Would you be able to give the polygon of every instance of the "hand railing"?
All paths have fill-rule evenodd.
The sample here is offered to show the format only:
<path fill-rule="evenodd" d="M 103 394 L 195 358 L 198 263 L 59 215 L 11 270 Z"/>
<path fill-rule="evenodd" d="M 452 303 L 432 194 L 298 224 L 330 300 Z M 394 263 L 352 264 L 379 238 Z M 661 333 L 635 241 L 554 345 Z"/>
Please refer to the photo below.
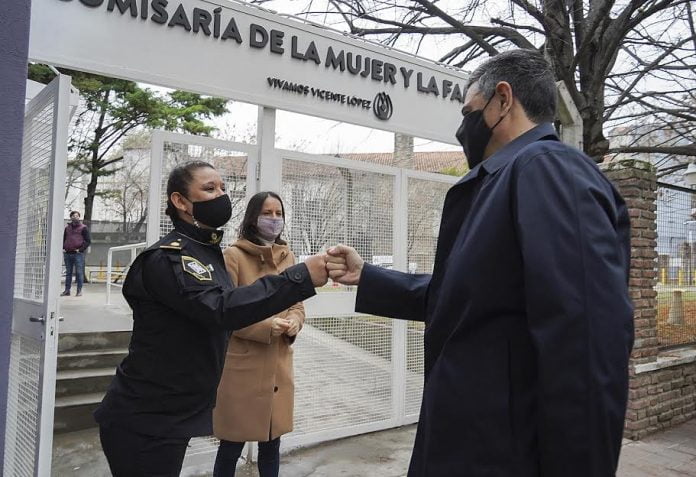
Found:
<path fill-rule="evenodd" d="M 130 266 L 136 258 L 138 250 L 146 247 L 146 242 L 130 244 L 109 248 L 107 256 L 106 287 L 106 305 L 111 305 L 111 287 L 114 286 L 123 287 L 122 283 L 113 283 L 112 277 L 115 276 L 123 279 L 125 276 Z M 126 251 L 130 249 L 130 260 L 127 266 L 121 271 L 114 271 L 112 265 L 113 252 L 118 251 Z"/>

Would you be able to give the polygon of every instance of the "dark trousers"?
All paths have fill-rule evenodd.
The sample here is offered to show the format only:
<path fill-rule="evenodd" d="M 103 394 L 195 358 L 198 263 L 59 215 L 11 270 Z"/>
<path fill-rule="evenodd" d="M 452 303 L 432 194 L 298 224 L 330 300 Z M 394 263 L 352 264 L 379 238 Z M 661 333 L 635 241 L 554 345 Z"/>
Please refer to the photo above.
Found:
<path fill-rule="evenodd" d="M 190 438 L 175 438 L 147 436 L 116 426 L 101 426 L 100 427 L 100 438 L 102 447 L 107 459 L 113 477 L 179 477 L 188 443 Z"/>
<path fill-rule="evenodd" d="M 234 477 L 237 463 L 245 443 L 243 442 L 234 442 L 222 440 L 217 453 L 213 476 L 216 477 Z M 280 460 L 279 453 L 280 438 L 275 439 L 267 442 L 259 442 L 258 463 L 258 468 L 260 477 L 278 477 L 279 473 L 279 464 Z"/>
<path fill-rule="evenodd" d="M 84 253 L 80 252 L 72 253 L 68 253 L 64 252 L 64 259 L 66 270 L 65 291 L 69 292 L 71 288 L 73 270 L 74 268 L 77 285 L 77 291 L 79 292 L 82 290 L 84 277 Z"/>

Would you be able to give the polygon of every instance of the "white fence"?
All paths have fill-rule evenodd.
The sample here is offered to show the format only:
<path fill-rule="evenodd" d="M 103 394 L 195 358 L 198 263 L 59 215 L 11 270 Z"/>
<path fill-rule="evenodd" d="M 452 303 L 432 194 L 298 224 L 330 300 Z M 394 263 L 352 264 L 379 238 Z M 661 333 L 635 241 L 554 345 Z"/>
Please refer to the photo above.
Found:
<path fill-rule="evenodd" d="M 109 248 L 107 255 L 106 286 L 106 305 L 111 305 L 111 288 L 115 286 L 122 289 L 123 283 L 114 283 L 114 277 L 119 277 L 122 281 L 125 277 L 128 269 L 135 259 L 139 249 L 142 249 L 146 247 L 146 243 L 142 243 L 128 244 Z M 130 251 L 130 259 L 127 266 L 122 270 L 115 271 L 113 268 L 113 252 L 117 252 L 120 251 Z"/>
<path fill-rule="evenodd" d="M 287 222 L 285 237 L 296 256 L 315 254 L 339 242 L 354 245 L 367 261 L 405 271 L 426 273 L 432 270 L 442 204 L 447 191 L 457 177 L 420 172 L 365 162 L 275 149 L 262 167 L 258 167 L 255 146 L 170 133 L 158 133 L 153 137 L 151 199 L 158 201 L 148 219 L 148 244 L 172 228 L 164 213 L 166 175 L 175 165 L 188 160 L 206 160 L 216 165 L 227 182 L 235 213 L 226 228 L 225 244 L 233 243 L 248 199 L 254 192 L 273 184 L 284 200 Z M 295 430 L 282 439 L 285 449 L 416 422 L 419 411 L 423 376 L 423 324 L 359 314 L 354 311 L 355 289 L 330 283 L 306 303 L 307 321 L 294 346 L 295 368 Z M 214 439 L 193 440 L 186 462 L 187 466 L 210 461 L 218 445 Z"/>

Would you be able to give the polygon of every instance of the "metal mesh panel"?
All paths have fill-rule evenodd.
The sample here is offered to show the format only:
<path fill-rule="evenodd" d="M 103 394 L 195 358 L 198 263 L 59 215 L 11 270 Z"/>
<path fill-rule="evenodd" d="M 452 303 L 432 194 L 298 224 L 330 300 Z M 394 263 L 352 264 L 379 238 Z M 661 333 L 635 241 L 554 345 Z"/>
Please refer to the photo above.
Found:
<path fill-rule="evenodd" d="M 44 296 L 44 286 L 47 250 L 47 225 L 50 189 L 50 180 L 53 139 L 53 118 L 55 98 L 48 95 L 45 100 L 32 106 L 31 110 L 27 111 L 24 128 L 18 219 L 14 296 L 42 303 Z"/>
<path fill-rule="evenodd" d="M 393 418 L 392 399 L 392 320 L 368 316 L 357 317 L 348 315 L 353 310 L 335 310 L 335 314 L 308 318 L 295 346 L 295 436 L 308 433 L 371 424 Z M 339 242 L 352 244 L 368 262 L 389 267 L 393 266 L 393 222 L 394 176 L 344 167 L 284 159 L 282 175 L 282 193 L 285 201 L 288 224 L 286 235 L 291 248 L 299 258 L 315 253 Z M 333 293 L 344 288 L 328 285 L 320 293 Z"/>
<path fill-rule="evenodd" d="M 35 470 L 35 462 L 38 438 L 37 432 L 39 425 L 39 406 L 41 358 L 42 345 L 39 341 L 18 335 L 13 333 L 11 342 L 7 412 L 5 443 L 4 472 L 9 477 L 33 477 Z"/>
<path fill-rule="evenodd" d="M 688 189 L 666 184 L 659 184 L 657 198 L 657 220 L 658 282 L 656 286 L 658 307 L 657 326 L 659 344 L 663 347 L 696 343 L 696 193 Z"/>
<path fill-rule="evenodd" d="M 53 156 L 55 95 L 46 95 L 44 99 L 33 101 L 25 115 L 18 211 L 17 243 L 15 265 L 14 298 L 41 304 L 44 300 L 48 225 L 51 185 L 51 164 Z M 4 469 L 7 476 L 33 476 L 35 471 L 37 445 L 39 440 L 39 413 L 42 353 L 42 341 L 13 333 L 11 340 L 5 447 Z M 16 305 L 14 313 L 18 312 Z"/>
<path fill-rule="evenodd" d="M 309 317 L 295 344 L 295 412 L 294 435 L 385 421 L 392 418 L 392 393 L 391 348 L 392 320 L 370 316 L 350 317 Z"/>
<path fill-rule="evenodd" d="M 170 218 L 165 213 L 167 202 L 166 186 L 169 174 L 176 166 L 193 160 L 209 162 L 216 167 L 226 185 L 232 204 L 232 216 L 229 222 L 224 227 L 225 234 L 221 245 L 226 246 L 234 242 L 246 207 L 247 183 L 247 154 L 233 150 L 175 142 L 165 142 L 163 150 L 161 175 L 162 179 L 160 209 L 160 237 L 170 232 L 173 228 Z"/>
<path fill-rule="evenodd" d="M 299 257 L 315 254 L 337 243 L 350 243 L 367 262 L 391 268 L 393 264 L 393 213 L 394 187 L 393 176 L 342 167 L 284 159 L 283 164 L 282 189 L 288 225 L 285 232 L 291 249 Z"/>
<path fill-rule="evenodd" d="M 408 267 L 410 273 L 431 273 L 434 265 L 435 253 L 444 198 L 451 185 L 447 183 L 418 179 L 410 177 L 408 181 L 408 216 L 407 247 Z M 424 365 L 423 360 L 423 346 L 424 324 L 419 322 L 408 322 L 407 333 L 405 409 L 405 415 L 413 415 L 419 412 L 422 395 Z"/>

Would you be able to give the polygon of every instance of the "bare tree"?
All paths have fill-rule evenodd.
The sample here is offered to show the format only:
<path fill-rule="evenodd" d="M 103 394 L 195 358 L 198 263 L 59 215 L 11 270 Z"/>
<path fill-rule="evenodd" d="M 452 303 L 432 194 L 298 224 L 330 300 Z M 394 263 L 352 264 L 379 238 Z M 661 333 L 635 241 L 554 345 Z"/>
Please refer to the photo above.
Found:
<path fill-rule="evenodd" d="M 126 235 L 127 240 L 130 241 L 131 235 L 140 233 L 147 219 L 149 186 L 149 172 L 148 168 L 149 150 L 146 157 L 124 151 L 123 167 L 119 167 L 112 177 L 112 182 L 100 194 L 104 199 L 108 208 L 120 219 L 122 232 Z"/>
<path fill-rule="evenodd" d="M 409 183 L 408 211 L 407 250 L 409 262 L 414 261 L 418 264 L 420 271 L 430 271 L 433 265 L 437 239 L 437 235 L 441 212 L 445 196 L 450 187 L 449 183 L 437 183 L 425 180 L 412 180 Z"/>
<path fill-rule="evenodd" d="M 345 222 L 345 182 L 342 176 L 336 173 L 335 168 L 327 166 L 318 166 L 314 176 L 307 176 L 304 169 L 298 165 L 297 170 L 291 170 L 286 173 L 285 182 L 283 193 L 286 203 L 288 224 L 287 233 L 291 247 L 298 255 L 308 255 L 313 254 L 334 243 L 346 241 L 346 237 L 341 236 L 342 231 L 346 231 Z"/>
<path fill-rule="evenodd" d="M 410 47 L 416 53 L 427 38 L 445 39 L 450 47 L 437 60 L 460 67 L 470 68 L 483 59 L 510 48 L 526 48 L 542 51 L 552 63 L 557 79 L 564 83 L 581 115 L 583 123 L 583 140 L 585 152 L 600 162 L 610 152 L 636 153 L 649 152 L 687 156 L 696 156 L 693 126 L 696 113 L 696 38 L 692 0 L 511 0 L 507 2 L 476 0 L 468 2 L 429 0 L 312 0 L 305 5 L 304 15 L 319 22 L 331 23 L 356 35 L 375 38 L 389 45 Z M 673 135 L 665 144 L 646 146 L 638 136 L 633 143 L 611 148 L 605 131 L 616 127 L 643 121 L 646 116 L 657 126 L 673 131 Z"/>

